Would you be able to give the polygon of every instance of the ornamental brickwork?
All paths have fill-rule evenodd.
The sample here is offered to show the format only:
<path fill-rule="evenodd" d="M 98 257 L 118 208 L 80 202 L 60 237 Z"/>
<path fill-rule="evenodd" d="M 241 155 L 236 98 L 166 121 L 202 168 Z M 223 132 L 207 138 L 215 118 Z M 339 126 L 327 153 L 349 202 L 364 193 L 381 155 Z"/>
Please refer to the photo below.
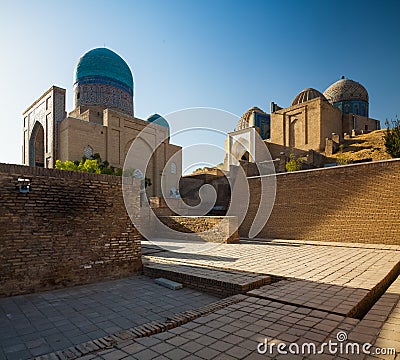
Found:
<path fill-rule="evenodd" d="M 101 105 L 107 108 L 111 108 L 116 109 L 128 115 L 133 116 L 134 112 L 133 103 L 133 96 L 128 92 L 112 85 L 100 84 L 80 84 L 75 86 L 75 102 L 76 106 L 92 106 Z"/>

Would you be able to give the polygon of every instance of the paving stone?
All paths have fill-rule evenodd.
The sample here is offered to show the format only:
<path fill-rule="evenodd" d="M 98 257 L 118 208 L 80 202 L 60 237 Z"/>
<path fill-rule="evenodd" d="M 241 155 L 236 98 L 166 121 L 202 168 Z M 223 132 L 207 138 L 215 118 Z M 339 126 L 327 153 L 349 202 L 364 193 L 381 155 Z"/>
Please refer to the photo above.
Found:
<path fill-rule="evenodd" d="M 399 254 L 378 249 L 369 252 L 362 248 L 339 250 L 331 246 L 308 245 L 286 253 L 272 249 L 273 257 L 269 252 L 262 257 L 254 253 L 252 247 L 239 247 L 222 247 L 225 256 L 233 249 L 240 250 L 240 254 L 230 254 L 235 261 L 227 263 L 217 261 L 212 266 L 228 266 L 241 270 L 246 265 L 255 272 L 291 274 L 297 279 L 271 284 L 271 291 L 295 302 L 296 306 L 260 298 L 243 296 L 241 302 L 216 311 L 213 307 L 204 306 L 202 311 L 212 311 L 209 315 L 203 316 L 176 328 L 126 344 L 119 344 L 108 351 L 99 351 L 96 356 L 120 359 L 122 355 L 127 358 L 160 358 L 199 357 L 198 351 L 205 356 L 223 358 L 259 358 L 255 347 L 266 336 L 288 342 L 295 341 L 300 344 L 311 340 L 320 343 L 328 337 L 335 339 L 338 330 L 346 330 L 350 339 L 361 341 L 369 339 L 377 344 L 394 344 L 400 334 L 396 330 L 400 320 L 400 308 L 397 303 L 400 286 L 396 285 L 382 297 L 361 321 L 322 311 L 321 308 L 338 309 L 342 312 L 352 306 L 359 296 L 365 296 L 371 288 L 377 284 Z M 187 311 L 194 308 L 194 304 L 201 306 L 208 304 L 217 298 L 185 288 L 178 292 L 158 287 L 157 300 L 148 279 L 138 277 L 143 286 L 140 299 L 133 306 L 128 280 L 124 279 L 110 284 L 120 284 L 123 291 L 116 305 L 114 290 L 104 295 L 104 284 L 94 287 L 92 299 L 85 293 L 78 297 L 74 292 L 78 289 L 64 289 L 60 292 L 70 300 L 69 304 L 79 310 L 68 309 L 68 300 L 60 300 L 51 292 L 46 293 L 47 301 L 65 301 L 65 316 L 84 328 L 93 329 L 101 323 L 112 323 L 117 328 L 131 313 L 135 314 L 131 321 L 138 320 L 140 325 L 152 321 L 163 321 L 171 314 L 182 313 L 176 317 L 177 324 L 200 315 L 199 311 Z M 160 323 L 152 323 L 141 327 L 144 336 L 160 330 Z M 42 333 L 54 340 L 58 340 L 59 328 L 55 327 L 55 332 L 51 333 L 52 329 L 44 329 Z M 103 320 L 88 326 L 84 316 L 91 314 L 91 320 L 102 317 L 95 315 L 104 312 Z M 10 347 L 19 344 L 0 337 L 0 355 L 6 345 Z M 68 321 L 63 324 L 55 313 L 47 310 L 48 317 L 56 318 L 59 326 L 69 325 Z M 190 255 L 185 260 L 204 265 L 203 259 Z M 29 314 L 24 314 L 15 330 L 22 329 Z M 11 309 L 14 299 L 0 299 L 0 312 L 2 302 L 9 302 Z M 41 324 L 46 324 L 42 316 L 32 312 Z M 310 268 L 303 270 L 304 261 L 309 261 Z M 305 304 L 311 304 L 315 309 L 301 308 Z M 85 336 L 97 330 L 84 334 L 78 333 L 75 337 Z M 292 253 L 297 255 L 295 263 L 290 257 Z M 323 262 L 324 256 L 329 256 L 330 262 Z M 157 301 L 161 297 L 163 301 L 162 308 Z M 242 263 L 242 257 L 247 258 L 247 264 Z M 26 337 L 27 342 L 38 339 Z M 127 311 L 123 317 L 117 312 Z M 89 304 L 83 299 L 94 300 Z M 47 344 L 38 344 L 37 349 Z M 254 258 L 251 262 L 248 253 Z M 352 277 L 344 275 L 354 273 Z M 277 355 L 276 359 L 285 358 Z"/>
<path fill-rule="evenodd" d="M 190 340 L 181 336 L 176 336 L 176 337 L 166 340 L 166 342 L 176 347 L 179 347 L 186 343 Z"/>
<path fill-rule="evenodd" d="M 12 360 L 29 359 L 31 356 L 31 354 L 29 350 L 23 350 L 15 352 L 6 355 L 3 359 Z"/>
<path fill-rule="evenodd" d="M 9 354 L 21 351 L 26 349 L 26 346 L 24 344 L 20 343 L 12 345 L 11 345 L 4 348 L 4 352 L 7 354 Z"/>
<path fill-rule="evenodd" d="M 170 280 L 163 278 L 157 278 L 153 281 L 157 284 L 173 290 L 178 290 L 183 288 L 183 285 L 180 283 Z"/>
<path fill-rule="evenodd" d="M 31 355 L 35 357 L 38 356 L 52 352 L 52 348 L 49 345 L 45 344 L 31 349 L 30 350 Z"/>
<path fill-rule="evenodd" d="M 211 345 L 211 344 L 216 342 L 217 340 L 214 338 L 210 337 L 206 335 L 203 335 L 194 341 L 202 345 L 207 346 Z"/>
<path fill-rule="evenodd" d="M 214 349 L 220 352 L 225 352 L 229 349 L 232 348 L 233 344 L 220 340 L 210 345 L 210 348 Z M 243 343 L 244 342 L 240 343 L 243 344 Z"/>
<path fill-rule="evenodd" d="M 159 287 L 149 278 L 142 276 L 137 276 L 129 278 L 63 289 L 47 292 L 45 297 L 42 293 L 21 296 L 26 311 L 23 316 L 4 326 L 4 322 L 0 322 L 0 352 L 6 347 L 37 340 L 43 338 L 49 345 L 35 346 L 34 356 L 57 349 L 103 337 L 107 334 L 104 329 L 110 332 L 118 331 L 151 321 L 164 321 L 165 317 L 217 301 L 218 297 L 192 290 L 184 289 L 174 293 L 174 298 L 170 298 L 171 290 Z M 0 312 L 3 305 L 11 311 L 20 312 L 18 305 L 13 305 L 14 298 L 2 298 L 0 302 Z M 160 307 L 159 298 L 168 299 L 164 303 L 165 307 Z M 130 316 L 121 317 L 119 311 L 124 311 Z M 53 304 L 57 304 L 57 312 L 52 310 Z M 156 331 L 157 326 L 153 324 L 152 331 Z M 127 306 L 133 306 L 135 310 L 130 310 Z M 27 311 L 31 308 L 41 310 Z M 139 287 L 142 292 L 136 292 Z M 58 335 L 62 334 L 63 339 Z M 146 317 L 141 316 L 146 313 Z"/>
<path fill-rule="evenodd" d="M 128 355 L 126 353 L 120 350 L 114 350 L 110 352 L 101 356 L 105 360 L 119 360 L 124 358 Z"/>

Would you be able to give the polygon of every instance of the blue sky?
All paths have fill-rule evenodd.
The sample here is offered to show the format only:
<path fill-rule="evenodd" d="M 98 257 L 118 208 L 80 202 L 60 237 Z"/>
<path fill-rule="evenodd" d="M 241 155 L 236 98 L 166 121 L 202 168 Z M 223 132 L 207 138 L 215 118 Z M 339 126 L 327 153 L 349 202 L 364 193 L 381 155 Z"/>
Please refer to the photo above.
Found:
<path fill-rule="evenodd" d="M 67 89 L 67 111 L 72 110 L 72 86 L 74 69 L 79 57 L 89 49 L 105 45 L 120 54 L 132 69 L 135 81 L 135 115 L 142 119 L 154 113 L 166 114 L 189 107 L 210 107 L 225 110 L 239 116 L 255 104 L 268 112 L 272 100 L 283 106 L 288 106 L 297 93 L 304 88 L 313 87 L 321 91 L 344 75 L 363 84 L 370 93 L 370 116 L 383 120 L 399 115 L 400 93 L 400 28 L 398 21 L 400 2 L 396 1 L 217 1 L 171 1 L 15 1 L 1 1 L 0 42 L 2 53 L 0 60 L 0 162 L 21 163 L 22 111 L 53 84 Z M 233 130 L 236 124 L 233 118 L 224 128 Z"/>

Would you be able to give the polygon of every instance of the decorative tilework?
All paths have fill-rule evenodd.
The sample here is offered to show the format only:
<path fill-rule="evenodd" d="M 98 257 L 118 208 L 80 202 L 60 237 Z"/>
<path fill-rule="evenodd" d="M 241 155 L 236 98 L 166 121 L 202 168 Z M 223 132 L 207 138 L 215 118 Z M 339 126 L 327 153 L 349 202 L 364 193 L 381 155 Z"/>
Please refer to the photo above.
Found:
<path fill-rule="evenodd" d="M 266 113 L 258 107 L 252 107 L 247 111 L 243 114 L 238 123 L 236 130 L 240 130 L 248 128 L 250 125 L 250 119 L 253 114 L 254 117 L 254 125 L 260 129 L 260 135 L 263 140 L 270 138 L 270 115 Z"/>
<path fill-rule="evenodd" d="M 349 79 L 341 79 L 328 87 L 324 93 L 324 95 L 330 103 L 335 103 L 343 101 L 358 100 L 364 101 L 368 104 L 369 98 L 368 93 L 364 86 L 359 83 Z"/>
<path fill-rule="evenodd" d="M 89 84 L 80 84 L 75 86 L 75 106 L 84 105 L 88 106 L 93 105 L 103 105 L 107 107 L 118 109 L 127 114 L 133 116 L 133 96 L 125 90 L 114 86 L 101 83 L 93 83 Z"/>
<path fill-rule="evenodd" d="M 75 83 L 79 82 L 85 78 L 90 77 L 95 77 L 112 79 L 133 90 L 133 77 L 128 65 L 118 54 L 106 48 L 97 48 L 89 51 L 80 58 L 75 71 Z"/>

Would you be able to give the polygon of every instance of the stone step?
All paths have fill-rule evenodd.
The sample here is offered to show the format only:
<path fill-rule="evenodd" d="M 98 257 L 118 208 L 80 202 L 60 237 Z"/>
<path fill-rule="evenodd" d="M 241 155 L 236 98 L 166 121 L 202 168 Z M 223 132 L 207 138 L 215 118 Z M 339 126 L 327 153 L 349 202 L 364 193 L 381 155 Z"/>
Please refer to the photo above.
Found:
<path fill-rule="evenodd" d="M 173 290 L 178 290 L 183 288 L 183 286 L 182 284 L 168 279 L 162 278 L 157 278 L 153 281 L 159 285 L 166 287 Z"/>
<path fill-rule="evenodd" d="M 222 296 L 228 296 L 236 294 L 244 294 L 251 290 L 256 289 L 271 282 L 270 276 L 266 275 L 228 270 L 222 270 L 197 266 L 166 263 L 147 262 L 143 268 L 144 275 L 156 278 L 164 278 L 181 283 L 188 287 Z"/>
<path fill-rule="evenodd" d="M 249 291 L 247 295 L 264 299 L 315 310 L 324 311 L 333 314 L 350 317 L 357 319 L 362 319 L 385 292 L 392 283 L 400 274 L 400 263 L 398 263 L 387 275 L 371 289 L 359 288 L 298 279 L 286 279 L 262 286 L 256 289 Z"/>
<path fill-rule="evenodd" d="M 359 289 L 309 281 L 305 280 L 291 279 L 285 279 L 250 291 L 248 295 L 273 301 L 281 302 L 286 304 L 308 308 L 327 312 L 344 316 L 348 316 L 352 311 L 370 292 L 366 289 Z"/>

